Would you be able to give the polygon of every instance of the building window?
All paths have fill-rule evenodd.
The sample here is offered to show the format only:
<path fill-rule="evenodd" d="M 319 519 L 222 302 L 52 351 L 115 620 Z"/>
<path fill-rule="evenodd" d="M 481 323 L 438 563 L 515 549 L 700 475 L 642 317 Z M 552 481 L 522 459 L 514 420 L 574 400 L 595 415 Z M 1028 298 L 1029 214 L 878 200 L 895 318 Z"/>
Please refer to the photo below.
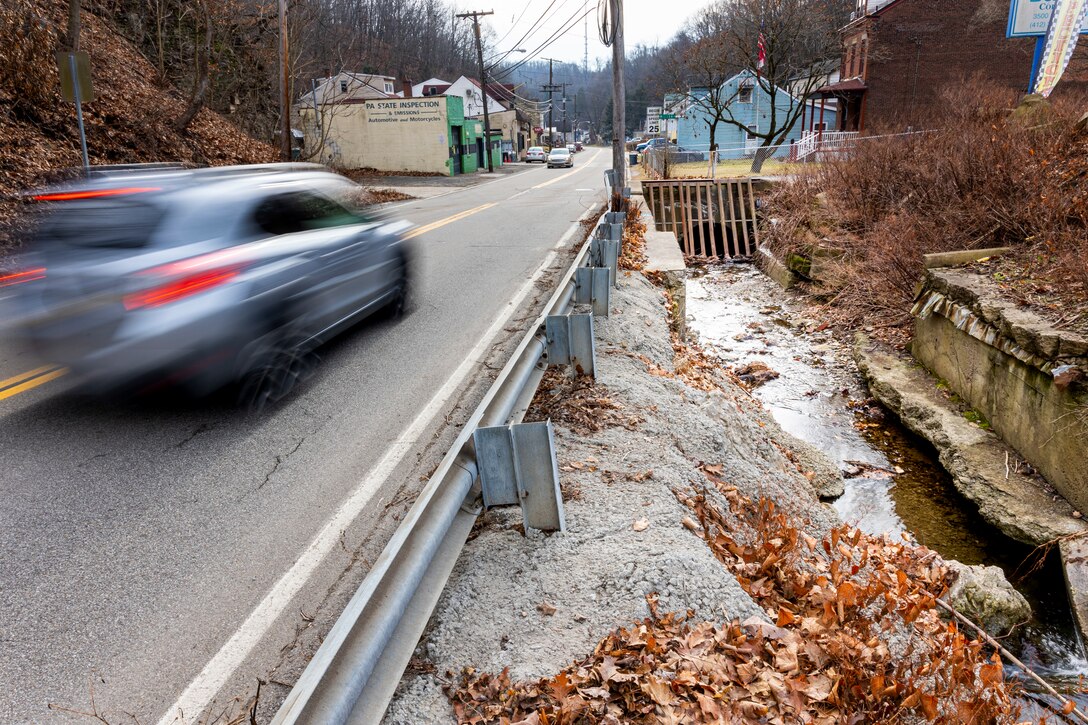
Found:
<path fill-rule="evenodd" d="M 341 80 L 340 83 L 340 89 L 341 93 L 346 93 L 348 89 L 348 82 L 345 80 Z"/>
<path fill-rule="evenodd" d="M 386 82 L 385 85 L 385 92 L 389 93 L 393 92 L 393 85 L 390 83 Z"/>
<path fill-rule="evenodd" d="M 751 141 L 756 139 L 756 135 L 757 130 L 758 130 L 756 126 L 748 126 L 745 130 L 745 134 L 746 140 Z"/>
<path fill-rule="evenodd" d="M 738 103 L 752 103 L 753 87 L 749 82 L 745 84 L 741 85 L 738 91 Z"/>
<path fill-rule="evenodd" d="M 866 74 L 867 48 L 867 39 L 863 38 L 860 44 L 860 49 L 858 65 L 859 67 L 858 76 L 864 78 Z"/>

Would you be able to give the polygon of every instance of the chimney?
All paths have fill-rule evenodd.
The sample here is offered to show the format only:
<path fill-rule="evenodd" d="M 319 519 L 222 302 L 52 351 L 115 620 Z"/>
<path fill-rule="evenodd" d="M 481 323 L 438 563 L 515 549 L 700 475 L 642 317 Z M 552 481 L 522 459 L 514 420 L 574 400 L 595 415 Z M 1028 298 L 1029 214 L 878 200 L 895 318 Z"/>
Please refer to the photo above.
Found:
<path fill-rule="evenodd" d="M 403 94 L 405 98 L 409 98 L 413 96 L 412 86 L 412 82 L 409 78 L 402 81 L 402 86 Z"/>

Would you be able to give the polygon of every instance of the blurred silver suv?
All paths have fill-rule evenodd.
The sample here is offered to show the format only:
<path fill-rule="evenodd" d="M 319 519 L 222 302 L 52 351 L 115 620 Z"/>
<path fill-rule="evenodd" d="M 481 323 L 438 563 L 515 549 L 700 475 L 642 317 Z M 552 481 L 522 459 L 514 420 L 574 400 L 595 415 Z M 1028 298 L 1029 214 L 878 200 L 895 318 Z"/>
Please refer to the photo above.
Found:
<path fill-rule="evenodd" d="M 286 394 L 311 366 L 313 349 L 363 317 L 379 311 L 400 315 L 407 297 L 410 261 L 403 235 L 409 224 L 370 219 L 356 203 L 361 189 L 345 178 L 313 165 L 276 164 L 202 169 L 161 168 L 96 171 L 90 179 L 36 193 L 34 199 L 47 207 L 18 269 L 0 273 L 0 297 L 13 312 L 16 335 L 48 361 L 68 366 L 92 391 L 139 390 L 168 386 L 203 394 L 235 382 L 249 406 L 259 407 Z"/>

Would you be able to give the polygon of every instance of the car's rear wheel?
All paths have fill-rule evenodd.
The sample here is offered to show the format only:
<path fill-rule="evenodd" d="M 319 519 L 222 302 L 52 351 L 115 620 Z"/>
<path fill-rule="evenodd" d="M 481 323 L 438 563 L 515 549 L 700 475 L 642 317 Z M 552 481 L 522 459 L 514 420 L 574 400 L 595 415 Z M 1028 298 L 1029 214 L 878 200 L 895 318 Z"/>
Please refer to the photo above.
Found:
<path fill-rule="evenodd" d="M 251 413 L 258 414 L 282 400 L 312 375 L 320 361 L 311 343 L 300 334 L 286 333 L 278 336 L 254 367 L 244 374 L 238 385 L 238 402 Z"/>

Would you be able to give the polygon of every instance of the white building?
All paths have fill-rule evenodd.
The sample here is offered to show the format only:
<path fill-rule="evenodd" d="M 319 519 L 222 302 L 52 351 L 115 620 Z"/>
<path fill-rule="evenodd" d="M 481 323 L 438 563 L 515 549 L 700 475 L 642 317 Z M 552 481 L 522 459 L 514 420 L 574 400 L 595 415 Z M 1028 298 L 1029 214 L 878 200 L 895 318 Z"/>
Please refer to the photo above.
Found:
<path fill-rule="evenodd" d="M 451 83 L 438 78 L 433 78 L 412 86 L 412 97 L 425 97 L 435 95 L 459 96 L 464 104 L 464 113 L 466 117 L 480 117 L 484 114 L 483 94 L 478 80 L 463 75 Z M 511 90 L 499 84 L 489 83 L 488 113 L 500 113 L 513 107 L 513 94 Z"/>

